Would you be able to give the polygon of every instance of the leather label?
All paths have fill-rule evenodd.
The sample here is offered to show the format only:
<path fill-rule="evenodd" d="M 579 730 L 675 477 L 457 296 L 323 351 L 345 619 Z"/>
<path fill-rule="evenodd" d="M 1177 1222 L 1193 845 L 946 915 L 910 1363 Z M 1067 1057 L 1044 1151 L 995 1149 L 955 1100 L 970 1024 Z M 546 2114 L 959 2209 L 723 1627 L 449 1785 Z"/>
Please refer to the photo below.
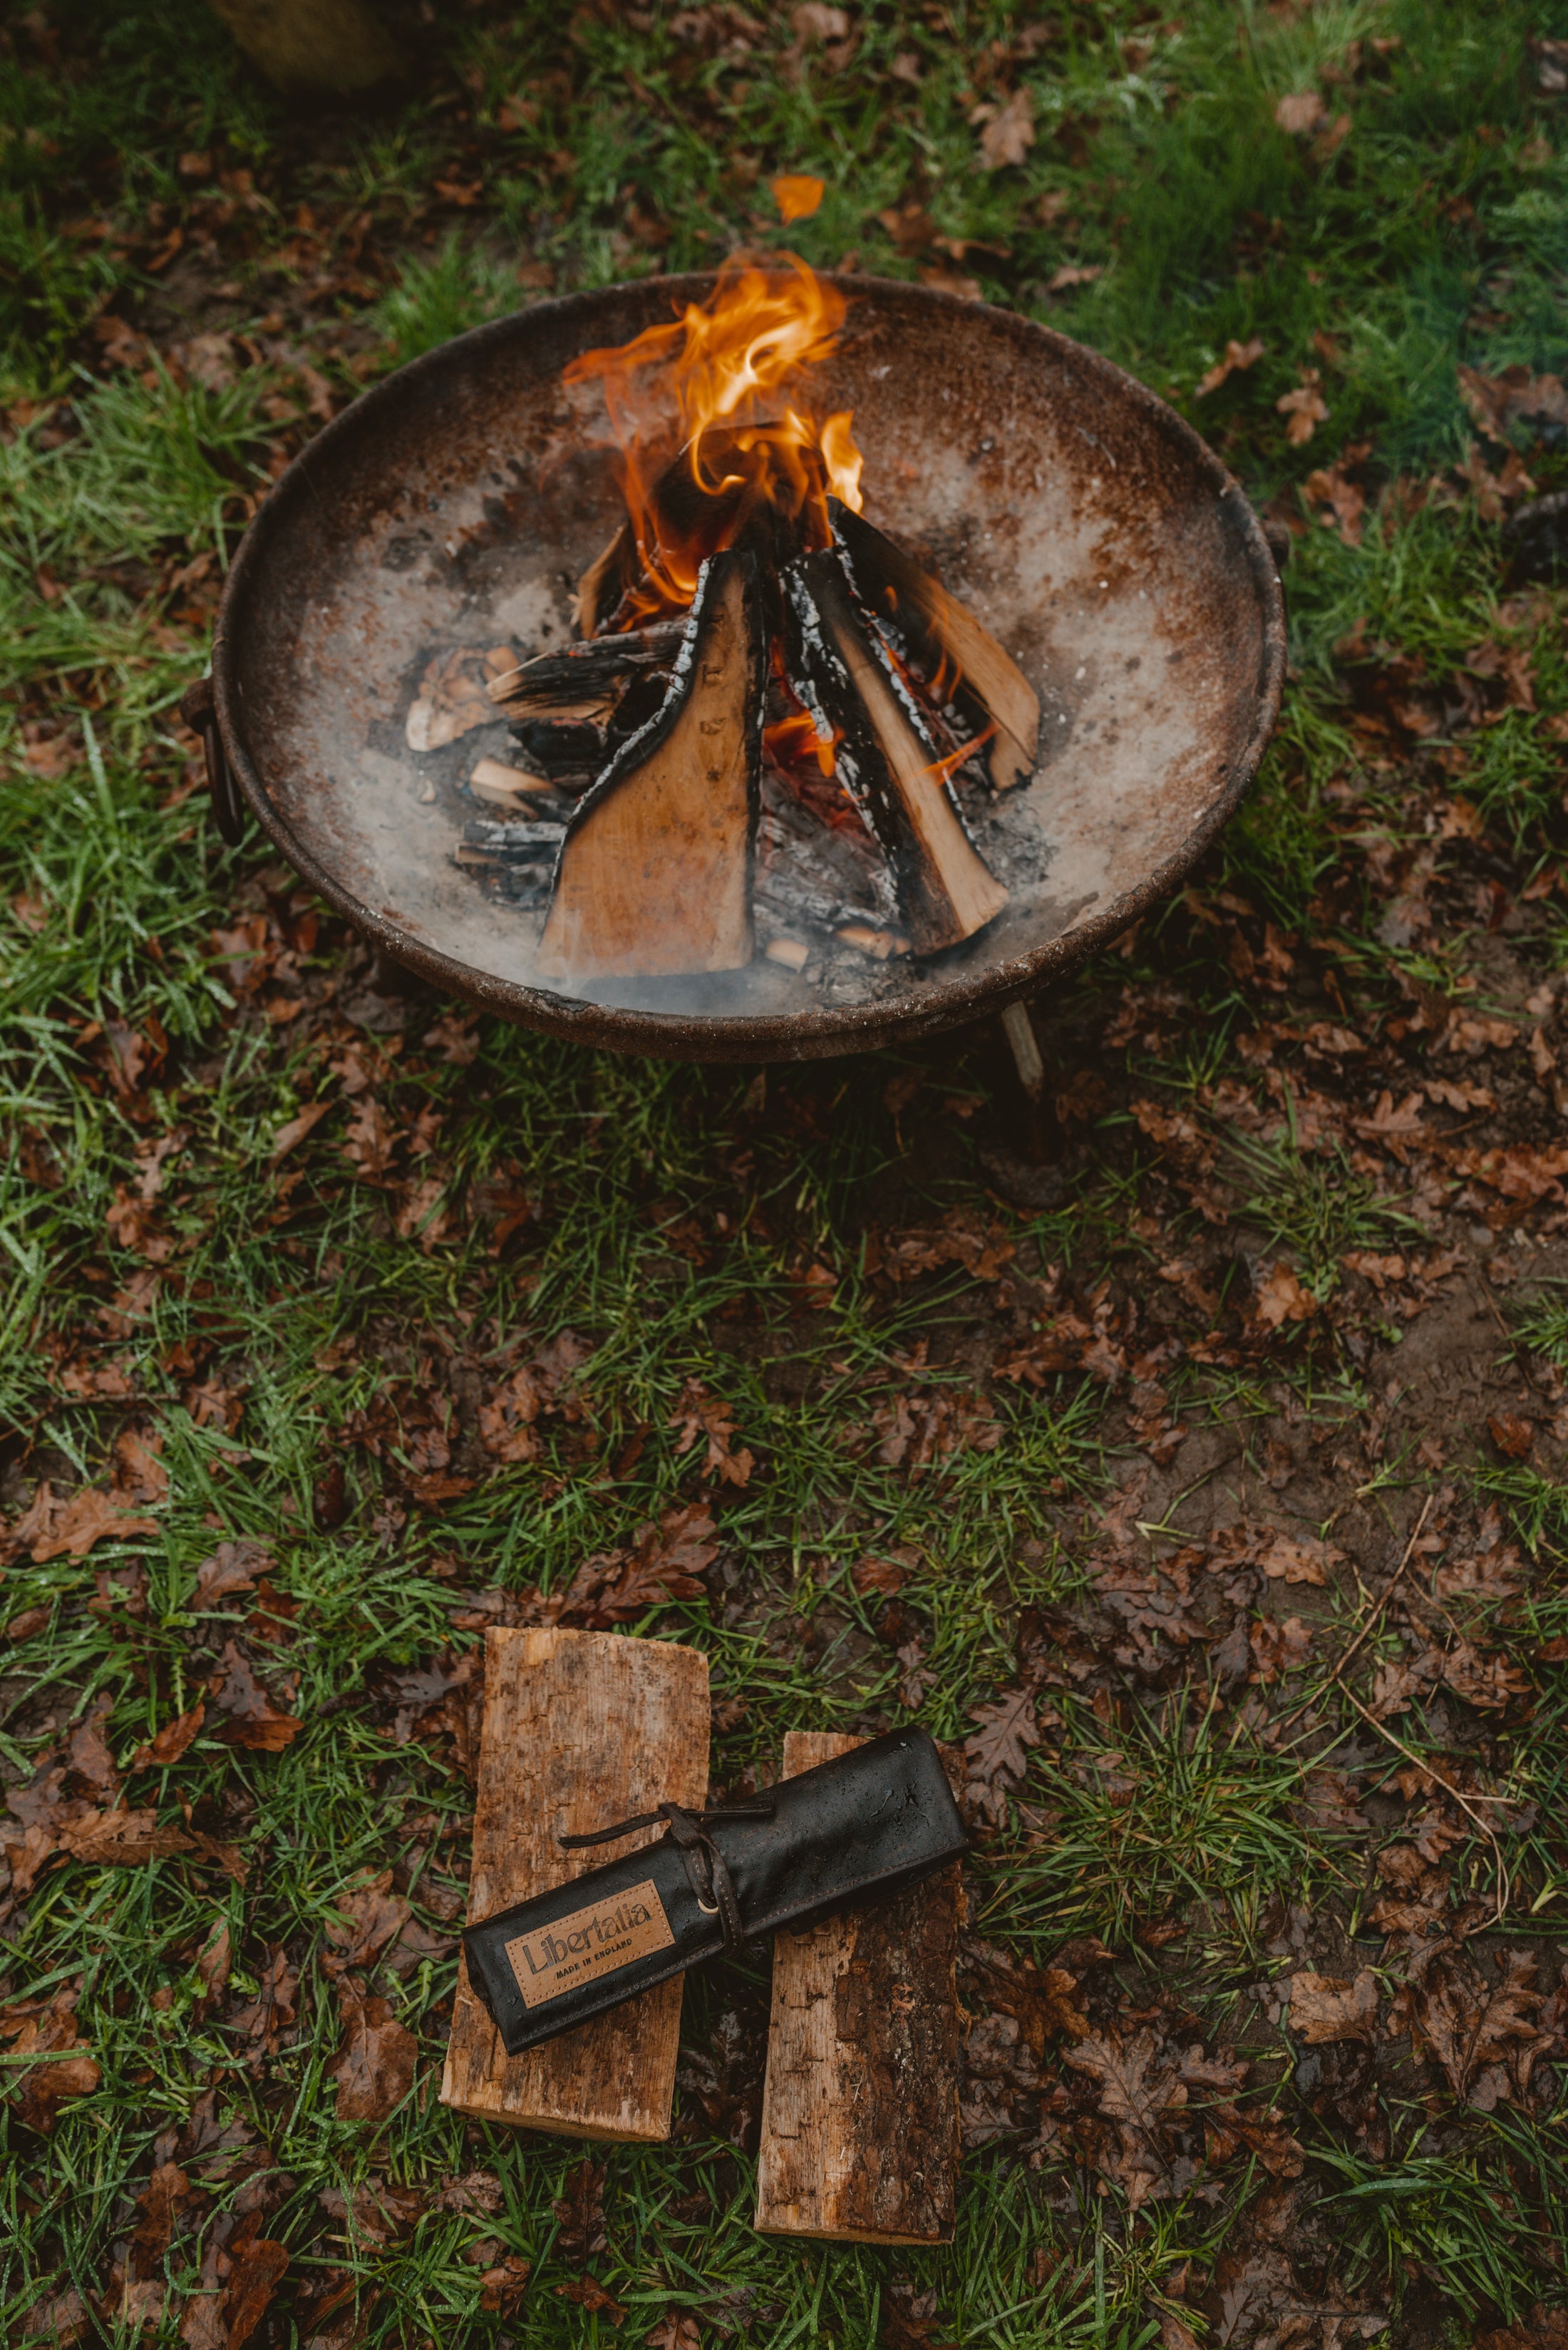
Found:
<path fill-rule="evenodd" d="M 590 1905 L 508 1941 L 504 1948 L 526 2007 L 534 2008 L 656 1952 L 674 1947 L 674 1937 L 654 1881 L 649 1878 L 609 1898 Z"/>

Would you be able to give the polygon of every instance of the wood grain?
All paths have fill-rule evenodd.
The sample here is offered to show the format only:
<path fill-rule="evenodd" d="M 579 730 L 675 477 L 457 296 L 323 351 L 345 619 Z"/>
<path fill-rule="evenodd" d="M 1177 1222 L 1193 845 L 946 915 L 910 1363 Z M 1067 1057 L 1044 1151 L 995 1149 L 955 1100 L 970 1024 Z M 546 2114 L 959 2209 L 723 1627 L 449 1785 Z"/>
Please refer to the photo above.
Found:
<path fill-rule="evenodd" d="M 857 626 L 834 616 L 832 625 L 836 642 L 879 743 L 921 862 L 931 903 L 930 939 L 917 943 L 949 945 L 971 936 L 993 919 L 1008 901 L 1008 890 L 984 863 L 961 822 L 943 775 L 909 721 L 881 663 Z"/>
<path fill-rule="evenodd" d="M 743 563 L 733 555 L 715 556 L 711 592 L 696 617 L 696 638 L 685 698 L 645 749 L 633 738 L 623 755 L 632 764 L 609 769 L 569 825 L 536 964 L 541 975 L 563 979 L 684 973 L 732 969 L 751 962 L 753 950 L 752 892 L 763 677 L 756 619 Z"/>
<path fill-rule="evenodd" d="M 473 1920 L 588 1872 L 607 1857 L 606 1851 L 562 1852 L 556 1835 L 593 1831 L 669 1799 L 699 1807 L 706 1797 L 710 1716 L 707 1660 L 701 1653 L 675 1644 L 600 1633 L 525 1628 L 487 1632 L 485 1701 L 475 1814 L 469 1916 Z M 658 2141 L 670 2135 L 682 1989 L 679 1977 L 550 2042 L 511 2059 L 461 1968 L 441 2097 L 444 2103 L 481 2118 L 597 2140 Z M 659 1829 L 609 1848 L 617 1858 L 657 1839 Z"/>
<path fill-rule="evenodd" d="M 882 1904 L 775 1938 L 771 2022 L 760 2149 L 756 2229 L 772 2233 L 879 2243 L 946 2243 L 953 2233 L 959 2159 L 958 2089 L 960 2039 L 955 1973 L 961 1873 L 956 1863 L 912 1890 Z M 830 1733 L 791 1732 L 784 1740 L 784 1777 L 854 1750 L 862 1741 Z"/>

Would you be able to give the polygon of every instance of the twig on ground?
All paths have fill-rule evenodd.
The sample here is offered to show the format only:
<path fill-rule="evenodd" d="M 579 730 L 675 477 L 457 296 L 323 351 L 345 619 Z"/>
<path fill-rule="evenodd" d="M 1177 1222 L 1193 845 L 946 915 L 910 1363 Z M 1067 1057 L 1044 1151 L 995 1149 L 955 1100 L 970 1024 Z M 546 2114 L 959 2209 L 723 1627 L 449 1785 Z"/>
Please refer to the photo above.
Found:
<path fill-rule="evenodd" d="M 1511 1896 L 1511 1881 L 1497 1834 L 1475 1808 L 1477 1802 L 1505 1803 L 1511 1799 L 1503 1796 L 1466 1796 L 1426 1758 L 1417 1753 L 1381 1722 L 1343 1680 L 1336 1676 L 1337 1686 L 1363 1719 L 1383 1738 L 1446 1792 L 1472 1822 L 1491 1846 L 1498 1875 L 1498 1888 L 1493 1922 L 1501 1923 Z"/>
<path fill-rule="evenodd" d="M 1315 1704 L 1330 1684 L 1340 1683 L 1346 1667 L 1378 1622 L 1411 1558 L 1432 1506 L 1432 1496 L 1428 1494 L 1398 1565 L 1366 1617 L 1330 1671 L 1327 1682 L 1303 1701 L 1278 1725 L 1275 1735 L 1280 1736 Z"/>

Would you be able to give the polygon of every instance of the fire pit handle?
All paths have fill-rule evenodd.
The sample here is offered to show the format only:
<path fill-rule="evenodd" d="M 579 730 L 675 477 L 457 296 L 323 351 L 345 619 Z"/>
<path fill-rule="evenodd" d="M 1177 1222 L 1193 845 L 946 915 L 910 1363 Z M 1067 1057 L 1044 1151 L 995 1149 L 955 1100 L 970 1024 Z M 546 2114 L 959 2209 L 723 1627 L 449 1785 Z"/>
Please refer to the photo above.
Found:
<path fill-rule="evenodd" d="M 213 680 L 209 674 L 191 685 L 181 698 L 180 710 L 185 723 L 202 737 L 211 801 L 220 835 L 229 846 L 242 846 L 246 831 L 246 811 L 227 763 L 216 718 Z"/>

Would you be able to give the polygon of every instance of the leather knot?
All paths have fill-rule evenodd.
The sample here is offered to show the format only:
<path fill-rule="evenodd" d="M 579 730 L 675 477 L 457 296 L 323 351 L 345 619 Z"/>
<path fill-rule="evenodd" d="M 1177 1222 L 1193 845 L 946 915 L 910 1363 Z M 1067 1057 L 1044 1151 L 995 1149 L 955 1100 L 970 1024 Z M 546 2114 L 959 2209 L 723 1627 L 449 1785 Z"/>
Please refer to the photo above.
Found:
<path fill-rule="evenodd" d="M 731 1875 L 719 1846 L 708 1832 L 711 1825 L 732 1819 L 773 1818 L 775 1808 L 772 1796 L 763 1796 L 714 1810 L 694 1811 L 670 1801 L 660 1804 L 657 1809 L 593 1833 L 557 1835 L 562 1848 L 585 1848 L 608 1843 L 663 1820 L 669 1839 L 680 1853 L 699 1907 L 705 1914 L 719 1916 L 725 1953 L 733 1957 L 745 1945 L 746 1931 Z"/>

